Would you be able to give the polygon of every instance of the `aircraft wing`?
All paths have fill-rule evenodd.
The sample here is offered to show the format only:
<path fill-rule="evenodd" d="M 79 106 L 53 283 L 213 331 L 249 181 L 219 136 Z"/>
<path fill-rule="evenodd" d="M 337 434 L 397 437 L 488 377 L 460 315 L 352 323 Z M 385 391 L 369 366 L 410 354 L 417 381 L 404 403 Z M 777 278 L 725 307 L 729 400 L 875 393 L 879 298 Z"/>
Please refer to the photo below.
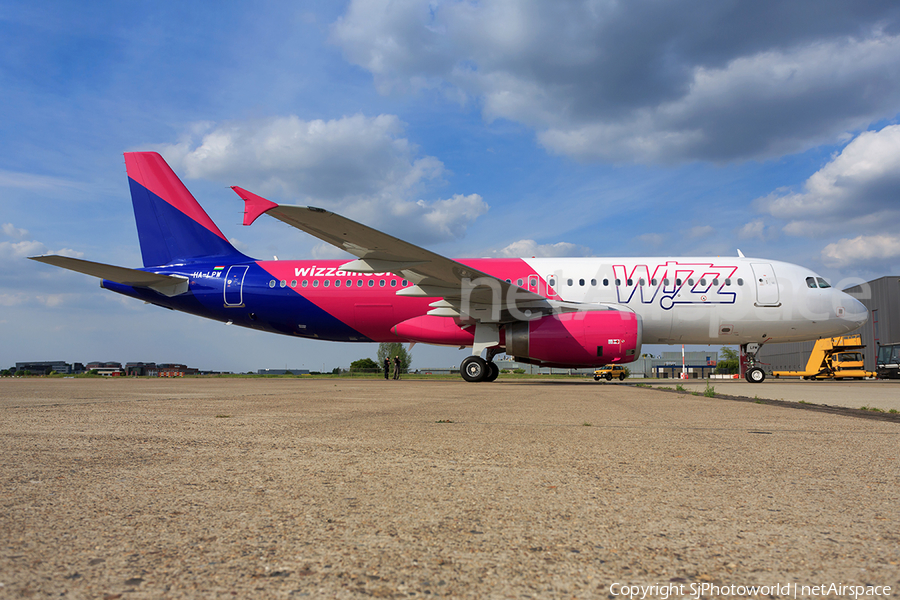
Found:
<path fill-rule="evenodd" d="M 397 291 L 400 296 L 431 297 L 444 299 L 432 304 L 434 308 L 428 313 L 437 316 L 468 316 L 484 322 L 504 322 L 518 320 L 509 312 L 518 310 L 521 314 L 538 316 L 558 310 L 561 304 L 473 268 L 321 208 L 277 204 L 235 186 L 234 190 L 245 202 L 244 225 L 251 225 L 263 212 L 357 257 L 340 268 L 345 271 L 374 273 L 391 272 L 408 280 L 415 285 Z"/>
<path fill-rule="evenodd" d="M 167 296 L 175 296 L 188 290 L 188 280 L 180 277 L 154 273 L 57 255 L 44 255 L 42 256 L 28 257 L 29 259 L 126 285 L 134 287 L 147 287 Z"/>

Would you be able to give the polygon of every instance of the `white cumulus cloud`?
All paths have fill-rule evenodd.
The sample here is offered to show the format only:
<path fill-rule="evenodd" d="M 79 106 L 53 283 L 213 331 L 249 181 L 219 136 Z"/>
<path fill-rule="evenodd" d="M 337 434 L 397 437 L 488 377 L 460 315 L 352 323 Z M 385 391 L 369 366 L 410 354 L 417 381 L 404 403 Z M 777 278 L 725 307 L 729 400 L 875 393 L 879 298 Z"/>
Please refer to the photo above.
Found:
<path fill-rule="evenodd" d="M 887 270 L 892 270 L 900 259 L 900 235 L 881 234 L 868 236 L 863 235 L 850 239 L 842 239 L 825 247 L 822 252 L 823 261 L 828 265 L 837 268 L 844 268 L 850 266 L 860 267 L 870 271 Z"/>
<path fill-rule="evenodd" d="M 757 207 L 774 217 L 790 221 L 785 226 L 785 232 L 794 235 L 818 236 L 832 232 L 845 232 L 855 229 L 875 229 L 897 227 L 900 223 L 900 125 L 892 125 L 877 131 L 868 131 L 859 135 L 826 165 L 806 180 L 801 191 L 782 189 L 756 201 Z"/>
<path fill-rule="evenodd" d="M 772 238 L 773 235 L 770 227 L 766 225 L 762 219 L 757 219 L 746 224 L 734 231 L 738 238 L 746 240 L 751 239 L 757 239 L 762 241 L 766 241 Z"/>
<path fill-rule="evenodd" d="M 447 199 L 424 200 L 419 197 L 431 186 L 443 183 L 444 165 L 437 157 L 421 155 L 416 146 L 403 136 L 404 124 L 394 115 L 365 116 L 354 115 L 338 119 L 305 121 L 296 116 L 275 117 L 269 119 L 223 123 L 197 123 L 180 142 L 157 147 L 171 165 L 192 178 L 203 178 L 248 188 L 264 195 L 271 194 L 297 202 L 328 208 L 360 222 L 390 231 L 412 241 L 431 243 L 461 238 L 470 224 L 489 209 L 479 194 L 456 194 Z"/>
<path fill-rule="evenodd" d="M 589 248 L 571 243 L 565 242 L 561 242 L 550 244 L 539 244 L 534 240 L 528 239 L 524 239 L 512 243 L 501 249 L 493 252 L 493 256 L 505 258 L 554 257 L 571 257 L 594 256 Z"/>
<path fill-rule="evenodd" d="M 17 239 L 23 239 L 28 236 L 28 231 L 26 230 L 15 227 L 12 223 L 4 223 L 0 229 L 4 235 Z"/>

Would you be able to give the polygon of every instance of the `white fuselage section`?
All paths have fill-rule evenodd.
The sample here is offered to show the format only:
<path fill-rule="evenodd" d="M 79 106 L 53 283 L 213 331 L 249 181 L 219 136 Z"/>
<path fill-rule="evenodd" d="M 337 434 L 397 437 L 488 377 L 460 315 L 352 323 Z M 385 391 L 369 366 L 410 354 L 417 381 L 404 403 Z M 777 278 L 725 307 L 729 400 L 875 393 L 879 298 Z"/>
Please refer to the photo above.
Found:
<path fill-rule="evenodd" d="M 662 258 L 534 258 L 525 260 L 534 270 L 538 286 L 544 285 L 547 289 L 530 289 L 560 300 L 583 303 L 612 303 L 626 306 L 642 316 L 643 342 L 650 344 L 735 344 L 770 341 L 781 342 L 809 340 L 840 335 L 856 329 L 866 321 L 868 312 L 858 300 L 827 285 L 822 278 L 804 267 L 782 262 L 740 257 Z M 529 287 L 532 280 L 522 282 Z"/>

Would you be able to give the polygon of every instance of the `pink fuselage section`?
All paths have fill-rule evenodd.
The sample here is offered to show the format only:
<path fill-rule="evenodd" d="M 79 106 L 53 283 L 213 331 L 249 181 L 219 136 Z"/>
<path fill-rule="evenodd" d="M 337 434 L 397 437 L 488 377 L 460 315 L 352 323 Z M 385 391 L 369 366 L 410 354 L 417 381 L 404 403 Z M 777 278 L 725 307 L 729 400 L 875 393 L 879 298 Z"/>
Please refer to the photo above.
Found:
<path fill-rule="evenodd" d="M 426 314 L 430 309 L 429 305 L 439 299 L 396 296 L 397 292 L 413 284 L 392 273 L 357 273 L 342 271 L 339 267 L 347 262 L 342 260 L 325 261 L 258 261 L 257 265 L 271 276 L 270 287 L 297 294 L 370 340 L 380 342 L 411 341 L 397 335 L 393 330 L 395 325 Z M 460 259 L 459 262 L 547 297 L 556 297 L 553 291 L 523 259 Z M 444 342 L 432 338 L 428 343 L 455 345 L 468 336 L 452 333 Z"/>

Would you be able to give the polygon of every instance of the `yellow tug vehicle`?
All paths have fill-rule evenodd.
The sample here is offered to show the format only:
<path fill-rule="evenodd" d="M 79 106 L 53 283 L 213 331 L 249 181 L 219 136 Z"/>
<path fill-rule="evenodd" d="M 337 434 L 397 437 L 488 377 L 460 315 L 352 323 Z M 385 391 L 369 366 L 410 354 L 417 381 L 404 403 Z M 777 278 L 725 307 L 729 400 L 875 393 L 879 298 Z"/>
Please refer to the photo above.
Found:
<path fill-rule="evenodd" d="M 861 351 L 865 348 L 860 335 L 818 339 L 815 344 L 804 371 L 775 371 L 771 374 L 776 378 L 783 377 L 800 377 L 805 380 L 832 379 L 863 379 L 869 377 L 875 377 L 876 373 L 865 371 L 864 364 L 864 357 Z"/>

